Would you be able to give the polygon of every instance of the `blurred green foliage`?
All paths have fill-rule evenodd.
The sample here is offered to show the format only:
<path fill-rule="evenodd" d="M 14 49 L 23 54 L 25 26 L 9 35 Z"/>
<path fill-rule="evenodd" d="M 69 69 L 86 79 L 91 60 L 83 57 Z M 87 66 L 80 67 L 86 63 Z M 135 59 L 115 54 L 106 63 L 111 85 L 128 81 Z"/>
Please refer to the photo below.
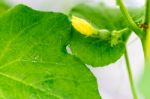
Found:
<path fill-rule="evenodd" d="M 144 98 L 145 99 L 150 99 L 150 60 L 145 66 L 144 72 L 141 79 L 140 86 L 140 90 L 142 94 L 141 94 Z"/>
<path fill-rule="evenodd" d="M 5 2 L 4 0 L 0 0 L 0 14 L 1 14 L 6 11 L 9 7 Z"/>

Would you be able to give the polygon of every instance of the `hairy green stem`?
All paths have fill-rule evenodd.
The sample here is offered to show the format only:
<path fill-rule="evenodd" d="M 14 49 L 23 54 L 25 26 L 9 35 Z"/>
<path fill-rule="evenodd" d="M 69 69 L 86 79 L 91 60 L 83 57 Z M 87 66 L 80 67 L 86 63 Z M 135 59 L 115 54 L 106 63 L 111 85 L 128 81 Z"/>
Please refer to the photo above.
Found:
<path fill-rule="evenodd" d="M 145 9 L 145 24 L 148 25 L 150 24 L 150 0 L 146 0 Z"/>
<path fill-rule="evenodd" d="M 121 32 L 121 33 L 129 31 L 129 28 L 124 28 L 124 29 L 117 31 L 120 32 Z"/>
<path fill-rule="evenodd" d="M 146 0 L 145 5 L 145 15 L 144 26 L 145 24 L 146 28 L 144 28 L 145 35 L 143 39 L 142 40 L 143 49 L 145 54 L 145 60 L 147 60 L 147 52 L 146 54 L 147 50 L 146 52 L 146 46 L 145 46 L 147 39 L 150 39 L 150 38 L 147 38 L 148 32 L 150 28 L 150 0 Z"/>
<path fill-rule="evenodd" d="M 145 65 L 147 57 L 146 50 L 146 46 L 145 45 L 146 41 L 146 37 L 145 36 L 142 40 L 141 38 L 142 48 L 143 48 L 144 60 L 145 61 L 144 63 Z"/>
<path fill-rule="evenodd" d="M 139 28 L 130 15 L 125 6 L 122 0 L 117 0 L 117 2 L 119 6 L 121 11 L 127 20 L 130 26 L 135 33 L 141 38 L 143 38 L 143 33 L 141 29 Z"/>
<path fill-rule="evenodd" d="M 127 69 L 130 83 L 130 85 L 133 97 L 135 98 L 133 99 L 138 99 L 135 88 L 133 78 L 131 69 L 128 55 L 127 50 L 127 49 L 126 47 L 125 53 L 125 57 Z"/>

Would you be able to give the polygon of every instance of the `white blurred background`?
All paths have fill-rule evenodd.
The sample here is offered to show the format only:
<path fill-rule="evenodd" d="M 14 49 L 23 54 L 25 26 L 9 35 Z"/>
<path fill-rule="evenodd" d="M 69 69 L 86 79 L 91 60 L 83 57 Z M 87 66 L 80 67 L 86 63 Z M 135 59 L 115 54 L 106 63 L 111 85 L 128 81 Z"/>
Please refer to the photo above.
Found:
<path fill-rule="evenodd" d="M 103 99 L 133 99 L 130 88 L 127 71 L 126 68 L 126 64 L 123 56 L 120 60 L 115 63 L 105 67 L 93 68 L 91 70 L 94 74 L 96 77 L 98 82 L 99 88 L 100 93 Z M 115 7 L 115 0 L 6 0 L 6 2 L 13 6 L 17 4 L 22 3 L 27 5 L 35 9 L 45 11 L 51 11 L 68 12 L 70 8 L 79 3 L 96 3 L 103 2 L 107 5 L 113 7 Z M 134 33 L 133 33 L 128 43 L 128 51 L 132 68 L 133 75 L 136 85 L 138 85 L 139 80 L 143 70 L 143 59 L 144 61 L 142 50 L 141 43 Z M 130 7 L 139 7 L 144 5 L 144 0 L 124 0 L 127 6 Z"/>

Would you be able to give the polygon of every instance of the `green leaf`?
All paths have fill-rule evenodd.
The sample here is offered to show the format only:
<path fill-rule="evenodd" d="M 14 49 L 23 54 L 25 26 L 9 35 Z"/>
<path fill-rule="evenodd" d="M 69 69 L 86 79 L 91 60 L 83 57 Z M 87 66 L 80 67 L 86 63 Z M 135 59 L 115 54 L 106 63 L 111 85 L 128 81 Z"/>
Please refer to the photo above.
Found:
<path fill-rule="evenodd" d="M 116 62 L 123 54 L 125 50 L 125 44 L 131 32 L 130 30 L 128 31 L 123 33 L 123 34 L 119 41 L 119 44 L 111 48 L 110 41 L 101 41 L 101 40 L 89 37 L 86 37 L 77 32 L 73 32 L 73 39 L 70 44 L 70 47 L 72 51 L 73 55 L 74 55 L 80 58 L 84 63 L 89 64 L 93 66 L 103 66 Z M 79 16 L 77 17 L 83 18 L 88 21 L 94 26 L 99 29 L 106 29 L 110 31 L 119 30 L 129 27 L 128 26 L 127 22 L 124 18 L 119 10 L 120 9 L 110 8 L 109 8 L 103 5 L 99 5 L 95 7 L 82 4 L 76 6 L 71 10 L 71 14 L 69 15 Z"/>
<path fill-rule="evenodd" d="M 33 10 L 27 7 L 22 5 L 18 5 L 18 6 L 8 12 L 0 17 L 0 77 L 0 98 L 3 99 L 101 99 L 99 95 L 96 80 L 95 78 L 88 68 L 78 59 L 70 55 L 66 51 L 66 46 L 70 40 L 71 25 L 67 17 L 61 13 L 47 12 L 41 12 Z"/>
<path fill-rule="evenodd" d="M 70 44 L 70 47 L 72 51 L 73 55 L 77 56 L 78 57 L 83 61 L 85 62 L 83 63 L 89 64 L 93 66 L 103 66 L 111 63 L 114 62 L 121 57 L 121 56 L 124 52 L 124 44 L 125 43 L 121 42 L 117 45 L 113 47 L 111 47 L 110 43 L 108 43 L 104 41 L 102 41 L 97 38 L 90 37 L 86 37 L 82 35 L 75 31 L 73 34 L 73 36 L 72 40 Z"/>

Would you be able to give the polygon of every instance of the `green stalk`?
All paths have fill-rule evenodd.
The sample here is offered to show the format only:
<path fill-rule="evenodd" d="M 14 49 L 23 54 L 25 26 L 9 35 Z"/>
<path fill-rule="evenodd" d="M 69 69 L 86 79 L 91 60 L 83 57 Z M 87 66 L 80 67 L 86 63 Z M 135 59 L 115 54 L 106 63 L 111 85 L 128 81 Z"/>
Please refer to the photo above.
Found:
<path fill-rule="evenodd" d="M 145 23 L 146 25 L 150 24 L 150 0 L 146 0 L 145 9 L 146 7 L 145 12 Z"/>
<path fill-rule="evenodd" d="M 130 26 L 135 33 L 141 38 L 143 38 L 143 33 L 141 29 L 139 28 L 130 15 L 125 6 L 122 0 L 117 0 L 117 2 L 119 6 L 121 11 L 127 20 Z"/>
<path fill-rule="evenodd" d="M 147 38 L 148 32 L 150 28 L 150 0 L 146 0 L 145 7 L 145 17 L 144 24 L 149 28 L 145 28 L 144 30 L 145 34 L 145 36 L 142 40 L 143 49 L 145 54 L 145 60 L 147 60 L 146 46 L 145 46 L 147 39 L 150 39 L 150 38 Z"/>
<path fill-rule="evenodd" d="M 130 83 L 130 85 L 132 93 L 134 99 L 138 99 L 135 88 L 133 78 L 131 69 L 128 55 L 127 50 L 127 49 L 126 47 L 125 53 L 125 57 L 127 69 Z"/>
<path fill-rule="evenodd" d="M 146 41 L 146 37 L 145 36 L 142 40 L 141 38 L 142 48 L 143 48 L 144 60 L 145 61 L 144 63 L 145 65 L 147 57 L 146 50 L 146 46 L 145 45 Z"/>

